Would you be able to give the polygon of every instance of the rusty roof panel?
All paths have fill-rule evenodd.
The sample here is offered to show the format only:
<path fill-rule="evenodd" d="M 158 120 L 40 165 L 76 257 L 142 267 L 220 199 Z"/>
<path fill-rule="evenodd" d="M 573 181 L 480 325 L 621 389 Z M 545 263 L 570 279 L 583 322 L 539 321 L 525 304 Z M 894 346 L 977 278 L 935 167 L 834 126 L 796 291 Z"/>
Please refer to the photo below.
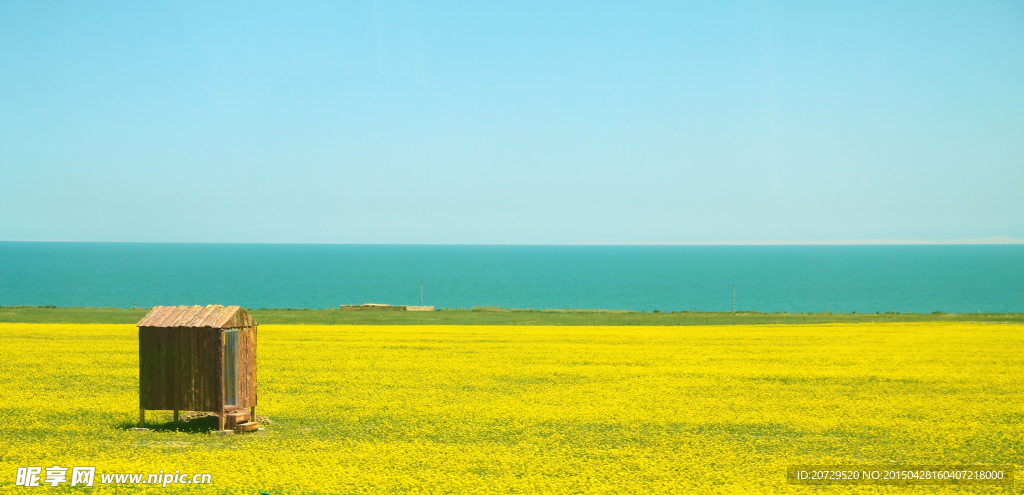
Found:
<path fill-rule="evenodd" d="M 194 326 L 199 323 L 203 322 L 220 306 L 208 305 L 207 306 L 200 308 L 200 310 L 195 313 L 185 322 L 183 326 Z"/>
<path fill-rule="evenodd" d="M 164 327 L 173 326 L 173 321 L 182 313 L 190 307 L 187 306 L 157 306 L 152 309 L 143 320 L 139 322 L 138 326 Z"/>
<path fill-rule="evenodd" d="M 136 325 L 140 327 L 201 327 L 224 328 L 238 328 L 246 326 L 255 326 L 256 322 L 249 317 L 239 306 L 208 305 L 204 307 L 198 306 L 156 306 Z"/>
<path fill-rule="evenodd" d="M 219 328 L 227 327 L 231 326 L 225 324 L 228 323 L 224 321 L 225 315 L 230 316 L 231 314 L 227 307 L 218 306 L 207 318 L 207 320 L 212 327 Z"/>
<path fill-rule="evenodd" d="M 188 322 L 196 315 L 202 311 L 203 307 L 196 305 L 197 306 L 186 307 L 185 310 L 178 315 L 176 317 L 171 324 L 171 326 L 179 327 L 182 326 L 188 326 Z"/>
<path fill-rule="evenodd" d="M 238 320 L 234 317 L 239 313 L 241 308 L 237 306 L 229 306 L 224 308 L 224 311 L 218 315 L 213 326 L 217 328 L 237 328 L 241 327 Z"/>

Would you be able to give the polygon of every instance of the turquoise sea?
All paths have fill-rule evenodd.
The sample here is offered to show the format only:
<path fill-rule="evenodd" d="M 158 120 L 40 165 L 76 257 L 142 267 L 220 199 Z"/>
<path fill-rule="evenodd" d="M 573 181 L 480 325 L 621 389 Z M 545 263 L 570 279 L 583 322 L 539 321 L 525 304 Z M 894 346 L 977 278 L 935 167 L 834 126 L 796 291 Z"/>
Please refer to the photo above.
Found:
<path fill-rule="evenodd" d="M 362 303 L 419 304 L 421 281 L 424 304 L 452 308 L 491 306 L 515 308 L 581 308 L 677 311 L 731 311 L 734 283 L 737 310 L 769 312 L 1024 312 L 1024 245 L 973 246 L 518 246 L 201 244 L 0 242 L 0 305 L 112 306 L 121 307 L 184 304 L 235 304 L 250 308 L 319 308 Z"/>

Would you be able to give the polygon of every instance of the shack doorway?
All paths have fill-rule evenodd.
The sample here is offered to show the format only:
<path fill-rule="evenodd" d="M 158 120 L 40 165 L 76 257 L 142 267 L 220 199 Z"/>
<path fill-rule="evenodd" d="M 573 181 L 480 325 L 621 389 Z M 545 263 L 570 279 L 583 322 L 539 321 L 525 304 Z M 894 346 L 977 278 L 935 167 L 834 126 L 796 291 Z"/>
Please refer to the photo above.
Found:
<path fill-rule="evenodd" d="M 224 406 L 237 406 L 239 385 L 238 374 L 239 351 L 238 340 L 239 334 L 238 330 L 227 330 L 223 332 L 224 338 L 224 374 Z"/>

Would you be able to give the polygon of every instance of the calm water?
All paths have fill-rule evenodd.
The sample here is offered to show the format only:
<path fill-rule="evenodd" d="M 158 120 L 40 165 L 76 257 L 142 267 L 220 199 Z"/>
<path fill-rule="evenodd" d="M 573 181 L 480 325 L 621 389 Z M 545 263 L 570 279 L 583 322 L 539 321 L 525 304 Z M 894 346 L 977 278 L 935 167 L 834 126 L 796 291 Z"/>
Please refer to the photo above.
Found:
<path fill-rule="evenodd" d="M 0 242 L 0 305 L 114 306 L 121 307 L 184 304 L 236 304 L 252 308 L 280 307 L 315 308 L 364 303 L 419 304 L 420 282 L 424 283 L 424 303 L 442 307 L 594 308 L 674 311 L 681 310 L 724 311 L 732 308 L 732 285 L 736 283 L 737 310 L 808 312 L 888 312 L 1024 312 L 1024 246 L 453 246 L 46 243 Z"/>

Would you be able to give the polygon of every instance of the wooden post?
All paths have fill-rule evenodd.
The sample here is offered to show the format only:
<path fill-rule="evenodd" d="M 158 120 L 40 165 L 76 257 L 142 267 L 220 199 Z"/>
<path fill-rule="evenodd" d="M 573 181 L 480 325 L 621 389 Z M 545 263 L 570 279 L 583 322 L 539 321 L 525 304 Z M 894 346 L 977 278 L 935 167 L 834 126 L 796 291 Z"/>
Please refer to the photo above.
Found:
<path fill-rule="evenodd" d="M 179 420 L 179 410 L 177 409 L 176 408 L 173 412 L 173 420 L 174 422 L 178 422 Z"/>
<path fill-rule="evenodd" d="M 140 406 L 139 413 L 139 421 L 138 425 L 139 429 L 144 427 L 144 423 L 145 415 L 144 416 L 145 409 L 141 407 Z"/>
<path fill-rule="evenodd" d="M 225 420 L 226 420 L 224 411 L 222 408 L 219 414 L 219 430 L 222 431 L 225 429 Z"/>
<path fill-rule="evenodd" d="M 253 406 L 250 409 L 250 421 L 255 422 L 256 422 L 256 408 L 257 407 Z"/>

